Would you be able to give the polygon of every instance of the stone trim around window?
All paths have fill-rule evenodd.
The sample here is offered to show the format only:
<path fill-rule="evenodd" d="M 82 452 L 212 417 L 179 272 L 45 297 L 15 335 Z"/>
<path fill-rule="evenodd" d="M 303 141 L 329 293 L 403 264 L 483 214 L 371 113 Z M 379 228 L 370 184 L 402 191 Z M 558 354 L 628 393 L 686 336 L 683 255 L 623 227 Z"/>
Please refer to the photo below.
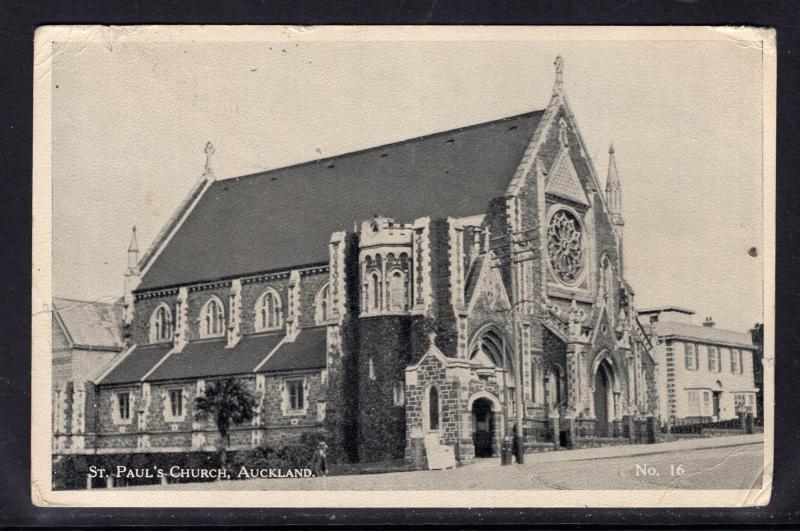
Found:
<path fill-rule="evenodd" d="M 302 416 L 307 415 L 309 403 L 308 397 L 309 385 L 308 378 L 304 376 L 298 376 L 296 377 L 286 377 L 282 380 L 281 389 L 282 400 L 281 403 L 281 409 L 283 416 Z M 302 407 L 298 408 L 292 408 L 290 392 L 290 385 L 296 382 L 300 382 L 302 391 Z"/>
<path fill-rule="evenodd" d="M 188 403 L 188 393 L 181 387 L 170 387 L 163 390 L 161 394 L 162 402 L 162 413 L 165 422 L 181 422 L 186 419 L 186 415 Z M 172 400 L 173 392 L 180 392 L 180 415 L 173 415 Z"/>
<path fill-rule="evenodd" d="M 134 395 L 128 391 L 113 392 L 109 398 L 111 409 L 112 419 L 113 425 L 120 425 L 124 426 L 132 424 L 135 408 L 136 400 Z M 128 401 L 127 414 L 128 412 L 126 419 L 121 415 L 122 411 L 122 407 L 120 401 L 122 396 L 127 396 Z"/>

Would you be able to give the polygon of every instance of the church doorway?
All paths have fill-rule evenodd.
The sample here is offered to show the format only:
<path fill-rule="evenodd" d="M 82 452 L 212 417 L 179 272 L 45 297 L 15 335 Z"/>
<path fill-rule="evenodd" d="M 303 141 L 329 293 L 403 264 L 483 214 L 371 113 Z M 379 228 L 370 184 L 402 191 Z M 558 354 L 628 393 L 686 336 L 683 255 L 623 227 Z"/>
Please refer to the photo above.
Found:
<path fill-rule="evenodd" d="M 612 370 L 607 360 L 603 360 L 598 367 L 595 374 L 594 389 L 594 408 L 596 423 L 596 433 L 598 436 L 605 437 L 609 436 L 609 419 L 610 421 L 609 409 L 612 402 L 609 398 L 612 387 Z"/>
<path fill-rule="evenodd" d="M 492 402 L 486 398 L 480 398 L 475 400 L 472 407 L 473 429 L 473 441 L 475 448 L 475 457 L 491 457 L 493 452 L 493 441 L 495 430 L 495 416 L 492 410 Z"/>

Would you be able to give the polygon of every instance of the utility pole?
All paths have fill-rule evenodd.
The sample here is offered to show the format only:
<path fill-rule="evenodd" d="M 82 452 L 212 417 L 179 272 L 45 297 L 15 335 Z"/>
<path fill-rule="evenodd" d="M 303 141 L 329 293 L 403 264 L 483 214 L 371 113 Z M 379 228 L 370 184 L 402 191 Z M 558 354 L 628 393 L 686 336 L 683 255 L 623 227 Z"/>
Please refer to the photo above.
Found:
<path fill-rule="evenodd" d="M 510 264 L 511 294 L 512 346 L 515 369 L 515 401 L 517 448 L 518 464 L 524 464 L 524 412 L 522 360 L 522 351 L 520 347 L 518 305 L 526 301 L 520 299 L 518 293 L 518 281 L 515 266 L 520 263 L 533 260 L 536 254 L 530 246 L 537 227 L 531 229 L 507 233 L 491 239 L 494 244 L 489 247 L 495 258 L 492 267 L 499 268 L 506 264 Z"/>

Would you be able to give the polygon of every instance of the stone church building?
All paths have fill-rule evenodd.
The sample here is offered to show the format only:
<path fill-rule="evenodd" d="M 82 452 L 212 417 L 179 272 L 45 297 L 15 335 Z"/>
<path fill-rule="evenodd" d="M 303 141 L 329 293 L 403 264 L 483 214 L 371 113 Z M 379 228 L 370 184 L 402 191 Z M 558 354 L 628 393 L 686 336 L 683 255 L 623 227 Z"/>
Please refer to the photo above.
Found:
<path fill-rule="evenodd" d="M 335 449 L 353 460 L 369 461 L 405 457 L 419 464 L 422 439 L 432 436 L 454 449 L 459 462 L 497 454 L 500 442 L 522 412 L 528 448 L 557 445 L 565 425 L 580 437 L 603 439 L 623 436 L 628 421 L 658 413 L 655 366 L 635 310 L 633 290 L 624 279 L 622 189 L 611 148 L 606 183 L 601 184 L 562 88 L 563 63 L 558 57 L 552 97 L 544 109 L 247 176 L 217 180 L 213 172 L 213 146 L 208 145 L 205 172 L 142 257 L 133 238 L 125 277 L 124 324 L 127 346 L 124 355 L 57 408 L 69 428 L 55 434 L 59 452 L 161 452 L 217 449 L 218 437 L 212 424 L 194 420 L 193 401 L 213 379 L 240 377 L 258 398 L 254 421 L 233 430 L 234 447 L 278 444 L 310 431 L 325 431 Z"/>

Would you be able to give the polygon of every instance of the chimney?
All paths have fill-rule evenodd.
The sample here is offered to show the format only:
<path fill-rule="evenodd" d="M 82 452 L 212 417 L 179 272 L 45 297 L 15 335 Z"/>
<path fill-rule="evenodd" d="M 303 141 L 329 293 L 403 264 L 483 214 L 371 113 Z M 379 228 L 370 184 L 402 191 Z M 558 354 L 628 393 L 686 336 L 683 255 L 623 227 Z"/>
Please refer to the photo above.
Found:
<path fill-rule="evenodd" d="M 706 317 L 705 321 L 703 322 L 703 326 L 711 328 L 714 327 L 715 323 L 712 318 L 712 317 L 708 316 L 710 317 Z"/>

